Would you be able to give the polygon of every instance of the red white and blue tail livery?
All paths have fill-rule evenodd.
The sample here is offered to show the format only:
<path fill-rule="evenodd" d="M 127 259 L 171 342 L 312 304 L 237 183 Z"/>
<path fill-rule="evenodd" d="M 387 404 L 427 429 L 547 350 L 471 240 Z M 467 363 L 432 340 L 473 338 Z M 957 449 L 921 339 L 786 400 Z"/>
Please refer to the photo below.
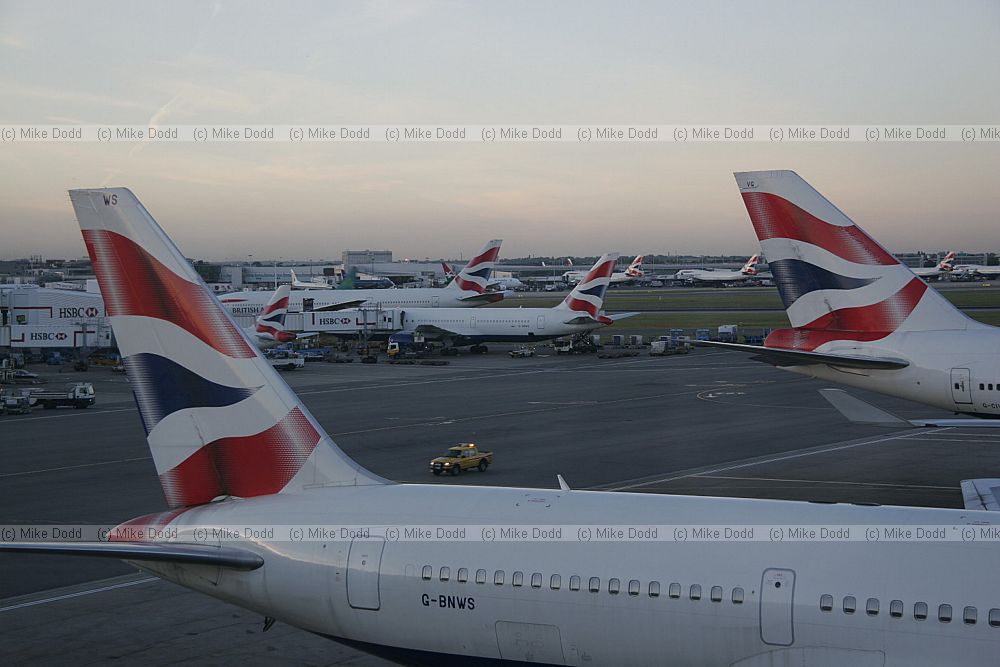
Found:
<path fill-rule="evenodd" d="M 70 195 L 132 385 L 161 484 L 171 509 L 202 504 L 221 496 L 251 497 L 301 489 L 313 485 L 353 485 L 383 482 L 350 460 L 331 440 L 207 288 L 185 258 L 128 188 L 73 190 Z M 271 312 L 281 311 L 280 300 Z"/>
<path fill-rule="evenodd" d="M 753 352 L 757 359 L 818 377 L 978 416 L 1000 416 L 1000 397 L 992 390 L 1000 373 L 1000 331 L 966 316 L 791 170 L 735 173 L 739 189 L 782 299 L 791 327 L 775 330 L 766 338 L 764 348 L 737 344 L 713 343 L 709 345 Z"/>
<path fill-rule="evenodd" d="M 458 289 L 473 292 L 479 295 L 486 293 L 492 272 L 498 257 L 502 240 L 490 240 L 478 254 L 474 256 L 445 289 Z"/>
<path fill-rule="evenodd" d="M 604 297 L 612 276 L 619 253 L 607 253 L 598 259 L 596 263 L 586 275 L 556 308 L 575 312 L 584 317 L 607 324 L 611 323 L 611 319 L 601 314 Z"/>

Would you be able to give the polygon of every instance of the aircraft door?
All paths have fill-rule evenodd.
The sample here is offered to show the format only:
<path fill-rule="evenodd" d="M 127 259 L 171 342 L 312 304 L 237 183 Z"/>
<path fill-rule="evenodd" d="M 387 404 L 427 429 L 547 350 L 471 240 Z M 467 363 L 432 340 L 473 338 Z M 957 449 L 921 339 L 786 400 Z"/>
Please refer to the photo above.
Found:
<path fill-rule="evenodd" d="M 768 644 L 782 646 L 791 646 L 794 640 L 793 623 L 793 610 L 795 575 L 794 571 L 785 569 L 768 569 L 763 572 L 760 599 L 760 629 L 762 641 Z"/>
<path fill-rule="evenodd" d="M 435 308 L 439 307 L 440 303 L 440 297 L 441 296 L 435 295 L 431 297 L 431 307 Z"/>
<path fill-rule="evenodd" d="M 381 537 L 375 537 L 370 539 L 357 539 L 352 541 L 348 557 L 347 586 L 347 595 L 349 604 L 352 608 L 359 609 L 378 610 L 380 606 L 379 582 L 380 566 L 385 540 Z"/>
<path fill-rule="evenodd" d="M 951 370 L 952 393 L 954 401 L 957 403 L 972 404 L 971 389 L 971 375 L 969 369 L 961 368 L 955 368 Z"/>
<path fill-rule="evenodd" d="M 537 318 L 537 329 L 540 330 L 544 330 L 545 328 L 545 316 L 543 315 L 538 315 Z"/>

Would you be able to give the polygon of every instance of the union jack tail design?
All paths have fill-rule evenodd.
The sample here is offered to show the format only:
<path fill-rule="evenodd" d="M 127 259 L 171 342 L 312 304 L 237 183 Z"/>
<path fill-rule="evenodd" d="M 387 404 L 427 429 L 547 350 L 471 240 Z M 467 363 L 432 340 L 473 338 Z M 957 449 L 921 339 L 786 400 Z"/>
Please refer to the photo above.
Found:
<path fill-rule="evenodd" d="M 936 268 L 941 271 L 945 272 L 949 272 L 954 271 L 954 267 L 951 262 L 954 260 L 956 253 L 953 251 L 949 251 L 940 261 Z"/>
<path fill-rule="evenodd" d="M 157 472 L 171 509 L 206 503 L 220 496 L 250 497 L 299 490 L 312 485 L 353 485 L 386 482 L 358 465 L 337 447 L 217 301 L 182 254 L 128 188 L 70 190 L 70 196 L 105 302 L 107 312 L 126 366 Z"/>
<path fill-rule="evenodd" d="M 297 337 L 295 333 L 285 330 L 285 318 L 288 310 L 291 288 L 290 284 L 283 284 L 278 287 L 255 321 L 255 332 L 260 339 L 282 343 L 294 341 Z"/>
<path fill-rule="evenodd" d="M 486 293 L 488 283 L 500 251 L 502 240 L 491 240 L 483 248 L 458 274 L 455 278 L 445 289 L 459 289 L 465 291 L 473 291 L 480 294 Z"/>
<path fill-rule="evenodd" d="M 760 255 L 755 254 L 748 260 L 741 270 L 742 274 L 752 276 L 759 274 L 755 267 L 760 260 Z"/>
<path fill-rule="evenodd" d="M 641 255 L 635 257 L 635 258 L 628 267 L 625 272 L 626 276 L 637 278 L 644 276 L 644 271 L 642 270 L 643 256 Z"/>
<path fill-rule="evenodd" d="M 605 293 L 611 281 L 612 276 L 619 253 L 608 253 L 599 258 L 584 279 L 580 281 L 565 299 L 555 308 L 574 311 L 606 324 L 610 324 L 612 320 L 601 314 Z"/>
<path fill-rule="evenodd" d="M 456 277 L 456 274 L 452 266 L 446 262 L 442 262 L 442 266 L 445 278 L 448 279 L 452 279 Z"/>
<path fill-rule="evenodd" d="M 965 316 L 854 223 L 849 218 L 792 171 L 748 172 L 734 174 L 793 328 L 773 331 L 765 342 L 765 346 L 814 351 L 856 347 L 859 342 L 882 341 L 879 346 L 892 348 L 891 337 L 895 332 L 968 329 L 980 326 Z"/>

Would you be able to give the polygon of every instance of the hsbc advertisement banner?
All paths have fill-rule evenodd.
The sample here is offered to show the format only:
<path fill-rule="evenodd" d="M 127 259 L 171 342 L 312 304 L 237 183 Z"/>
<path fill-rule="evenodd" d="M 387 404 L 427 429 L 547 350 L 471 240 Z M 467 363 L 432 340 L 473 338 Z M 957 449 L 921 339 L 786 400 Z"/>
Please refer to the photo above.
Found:
<path fill-rule="evenodd" d="M 10 342 L 12 347 L 37 348 L 45 347 L 56 348 L 81 347 L 85 344 L 91 347 L 102 347 L 111 345 L 110 333 L 95 330 L 95 327 L 88 327 L 85 340 L 82 326 L 72 325 L 53 325 L 49 326 L 31 325 L 22 326 L 13 324 L 10 328 Z"/>

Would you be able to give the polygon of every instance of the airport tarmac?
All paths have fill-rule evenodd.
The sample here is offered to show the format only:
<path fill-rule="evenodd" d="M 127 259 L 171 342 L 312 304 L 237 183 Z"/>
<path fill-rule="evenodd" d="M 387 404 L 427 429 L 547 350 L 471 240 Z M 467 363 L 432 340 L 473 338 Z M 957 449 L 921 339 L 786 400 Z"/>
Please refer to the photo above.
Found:
<path fill-rule="evenodd" d="M 609 359 L 540 355 L 513 360 L 493 346 L 491 355 L 462 355 L 444 367 L 316 363 L 284 376 L 339 445 L 362 464 L 393 480 L 427 483 L 554 487 L 559 473 L 575 488 L 952 507 L 961 507 L 960 479 L 996 475 L 1000 467 L 1000 434 L 969 429 L 891 431 L 848 424 L 814 391 L 827 385 L 722 351 L 697 350 L 686 356 Z M 0 658 L 4 663 L 87 664 L 115 659 L 119 664 L 318 664 L 381 665 L 387 663 L 279 623 L 264 635 L 257 615 L 150 578 L 117 561 L 12 555 L 3 557 L 0 581 Z M 83 374 L 68 373 L 51 381 L 94 381 L 100 402 L 89 410 L 36 411 L 30 416 L 0 416 L 0 523 L 114 523 L 166 508 L 126 379 L 102 369 Z M 427 473 L 427 461 L 447 446 L 468 440 L 495 452 L 495 464 L 486 472 L 439 478 Z M 904 401 L 853 390 L 855 394 L 903 417 L 942 416 L 942 412 Z"/>

